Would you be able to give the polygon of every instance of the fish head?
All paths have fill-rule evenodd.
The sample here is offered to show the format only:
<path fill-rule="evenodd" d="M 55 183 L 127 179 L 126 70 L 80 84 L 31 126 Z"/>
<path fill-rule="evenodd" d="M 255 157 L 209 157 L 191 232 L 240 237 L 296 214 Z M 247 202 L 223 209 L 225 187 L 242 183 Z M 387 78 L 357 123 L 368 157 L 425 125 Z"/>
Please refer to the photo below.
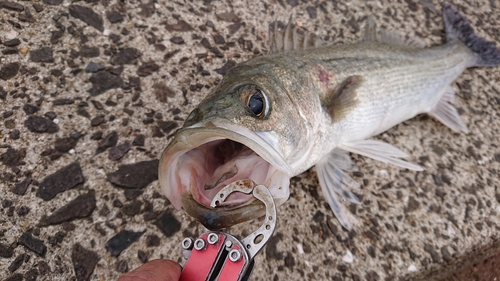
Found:
<path fill-rule="evenodd" d="M 235 192 L 216 208 L 211 208 L 210 204 L 215 195 L 225 186 L 237 180 L 250 179 L 255 183 L 265 185 L 270 191 L 277 206 L 283 203 L 289 198 L 289 182 L 294 172 L 288 161 L 300 139 L 296 121 L 292 115 L 294 105 L 281 81 L 266 71 L 271 67 L 264 65 L 247 65 L 243 64 L 232 69 L 211 94 L 204 99 L 191 113 L 162 154 L 159 169 L 159 178 L 162 191 L 176 208 L 182 208 L 190 215 L 198 220 L 209 229 L 219 229 L 259 217 L 265 214 L 264 205 L 250 195 Z"/>

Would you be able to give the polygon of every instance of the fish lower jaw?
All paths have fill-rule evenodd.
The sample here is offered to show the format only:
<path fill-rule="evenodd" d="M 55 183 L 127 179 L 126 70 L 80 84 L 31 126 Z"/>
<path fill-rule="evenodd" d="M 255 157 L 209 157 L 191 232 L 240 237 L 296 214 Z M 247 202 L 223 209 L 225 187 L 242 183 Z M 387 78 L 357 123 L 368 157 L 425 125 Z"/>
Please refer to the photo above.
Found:
<path fill-rule="evenodd" d="M 182 195 L 182 201 L 183 209 L 192 217 L 198 221 L 208 229 L 213 230 L 218 230 L 224 228 L 230 227 L 237 224 L 258 218 L 265 215 L 265 205 L 261 202 L 257 200 L 251 200 L 249 204 L 234 206 L 219 206 L 215 208 L 202 205 L 195 200 L 191 195 Z"/>

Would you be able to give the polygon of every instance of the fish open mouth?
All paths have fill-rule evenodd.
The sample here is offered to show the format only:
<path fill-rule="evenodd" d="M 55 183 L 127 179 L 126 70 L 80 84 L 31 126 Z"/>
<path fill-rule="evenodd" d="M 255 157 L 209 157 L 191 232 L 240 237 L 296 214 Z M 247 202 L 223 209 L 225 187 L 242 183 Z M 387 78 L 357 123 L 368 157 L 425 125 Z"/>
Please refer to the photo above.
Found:
<path fill-rule="evenodd" d="M 248 129 L 236 126 L 227 129 L 228 125 L 221 127 L 211 124 L 211 126 L 195 127 L 186 128 L 179 131 L 163 153 L 160 162 L 159 177 L 162 190 L 176 208 L 184 208 L 187 213 L 198 220 L 209 229 L 219 229 L 259 217 L 264 214 L 264 205 L 249 195 L 241 193 L 233 193 L 218 208 L 211 208 L 210 204 L 217 192 L 232 182 L 243 179 L 249 179 L 256 183 L 268 187 L 277 205 L 285 202 L 288 198 L 289 192 L 288 188 L 290 176 L 289 168 L 279 153 L 267 142 L 257 134 Z"/>

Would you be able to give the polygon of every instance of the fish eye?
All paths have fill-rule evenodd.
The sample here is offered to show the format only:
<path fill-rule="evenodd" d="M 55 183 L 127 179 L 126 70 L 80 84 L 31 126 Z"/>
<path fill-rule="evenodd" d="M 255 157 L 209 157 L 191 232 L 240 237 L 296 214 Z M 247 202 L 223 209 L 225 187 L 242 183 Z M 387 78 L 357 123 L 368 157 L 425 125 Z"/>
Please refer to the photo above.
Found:
<path fill-rule="evenodd" d="M 265 117 L 267 109 L 267 99 L 263 92 L 257 87 L 252 85 L 242 87 L 241 98 L 242 101 L 247 107 L 256 117 L 261 118 Z"/>
<path fill-rule="evenodd" d="M 263 100 L 261 95 L 257 94 L 253 94 L 248 100 L 248 104 L 247 105 L 250 109 L 255 115 L 259 115 L 263 112 L 264 104 Z"/>

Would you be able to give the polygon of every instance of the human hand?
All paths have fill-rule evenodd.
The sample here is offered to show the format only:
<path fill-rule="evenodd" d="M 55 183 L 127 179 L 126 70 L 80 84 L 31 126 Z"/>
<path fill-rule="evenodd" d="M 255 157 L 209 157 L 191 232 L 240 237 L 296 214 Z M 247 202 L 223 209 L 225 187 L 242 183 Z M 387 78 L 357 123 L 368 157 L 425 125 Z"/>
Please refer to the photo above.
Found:
<path fill-rule="evenodd" d="M 157 259 L 146 263 L 134 270 L 125 274 L 118 279 L 118 281 L 145 281 L 143 280 L 152 281 L 177 281 L 180 279 L 181 271 L 181 266 L 177 263 L 171 260 L 167 260 Z"/>

